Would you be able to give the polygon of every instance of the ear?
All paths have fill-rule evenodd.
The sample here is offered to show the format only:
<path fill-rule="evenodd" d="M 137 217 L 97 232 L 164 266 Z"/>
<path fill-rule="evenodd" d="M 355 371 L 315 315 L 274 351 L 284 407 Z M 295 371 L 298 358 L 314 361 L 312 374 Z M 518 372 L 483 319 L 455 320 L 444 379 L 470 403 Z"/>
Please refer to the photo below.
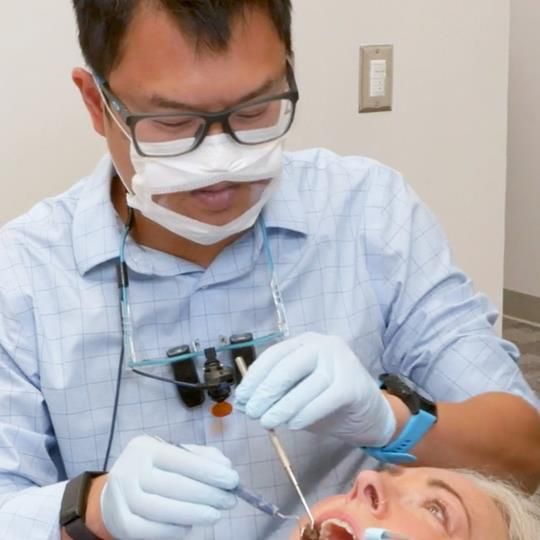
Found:
<path fill-rule="evenodd" d="M 91 74 L 83 68 L 75 68 L 72 73 L 72 79 L 80 92 L 84 103 L 90 115 L 93 126 L 97 133 L 105 137 L 105 132 L 103 104 L 100 92 Z"/>

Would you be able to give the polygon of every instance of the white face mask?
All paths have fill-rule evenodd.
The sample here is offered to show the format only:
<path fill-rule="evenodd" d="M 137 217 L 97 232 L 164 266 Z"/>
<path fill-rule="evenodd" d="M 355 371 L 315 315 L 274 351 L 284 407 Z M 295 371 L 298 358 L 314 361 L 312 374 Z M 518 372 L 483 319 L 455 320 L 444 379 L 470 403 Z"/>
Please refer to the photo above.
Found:
<path fill-rule="evenodd" d="M 262 209 L 278 188 L 281 179 L 284 136 L 268 143 L 245 145 L 238 144 L 226 134 L 207 136 L 196 150 L 177 157 L 143 157 L 137 152 L 131 137 L 111 109 L 105 96 L 100 92 L 103 104 L 118 127 L 130 141 L 130 157 L 136 174 L 132 178 L 131 190 L 117 170 L 127 192 L 127 205 L 139 210 L 144 216 L 174 233 L 196 243 L 204 245 L 211 245 L 244 231 L 253 226 Z M 166 208 L 154 200 L 154 196 L 197 190 L 225 181 L 234 182 L 255 182 L 262 180 L 268 181 L 261 194 L 254 189 L 254 201 L 252 206 L 242 214 L 227 224 L 218 226 L 195 220 Z M 169 146 L 178 147 L 178 141 L 155 143 L 144 143 L 144 151 L 151 155 L 166 153 Z M 251 136 L 271 135 L 272 129 L 261 129 L 256 132 L 251 130 Z M 192 141 L 184 141 L 185 145 L 190 146 Z"/>
<path fill-rule="evenodd" d="M 192 152 L 176 157 L 143 157 L 138 154 L 132 143 L 130 153 L 132 163 L 136 172 L 131 182 L 131 192 L 127 196 L 128 205 L 140 211 L 144 216 L 172 232 L 199 244 L 208 245 L 214 244 L 250 228 L 255 222 L 261 211 L 278 187 L 282 168 L 283 138 L 267 143 L 252 146 L 238 144 L 225 134 L 220 134 L 207 137 L 199 147 Z M 235 182 L 252 182 L 260 180 L 269 180 L 259 197 L 249 209 L 229 223 L 217 226 L 202 222 L 177 213 L 163 206 L 154 200 L 155 195 L 164 195 L 201 189 L 224 181 Z M 145 144 L 145 151 L 152 152 L 149 144 Z M 157 143 L 161 152 L 163 143 Z"/>

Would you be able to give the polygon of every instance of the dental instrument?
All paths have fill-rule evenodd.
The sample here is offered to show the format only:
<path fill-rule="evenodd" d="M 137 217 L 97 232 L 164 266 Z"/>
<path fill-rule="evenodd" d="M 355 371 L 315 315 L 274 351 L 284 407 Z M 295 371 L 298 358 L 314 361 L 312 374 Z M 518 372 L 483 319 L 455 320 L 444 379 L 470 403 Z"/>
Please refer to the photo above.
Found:
<path fill-rule="evenodd" d="M 251 490 L 240 484 L 230 492 L 255 508 L 273 517 L 277 517 L 283 520 L 288 520 L 290 519 L 299 520 L 299 516 L 283 514 L 276 505 L 267 501 L 261 496 Z M 191 453 L 191 449 L 181 444 L 176 444 L 177 447 Z M 162 443 L 168 444 L 166 441 L 157 435 L 151 436 L 156 440 Z"/>
<path fill-rule="evenodd" d="M 268 430 L 269 437 L 273 445 L 279 459 L 288 477 L 296 491 L 311 523 L 311 527 L 315 529 L 315 521 L 294 473 L 287 455 L 277 435 L 273 429 Z M 242 356 L 236 356 L 235 362 L 243 378 L 247 373 L 247 368 L 244 360 Z"/>
<path fill-rule="evenodd" d="M 277 517 L 283 520 L 287 520 L 291 519 L 295 520 L 299 520 L 298 516 L 283 514 L 276 505 L 265 500 L 259 495 L 242 485 L 240 485 L 233 489 L 232 493 L 253 507 L 273 517 Z"/>

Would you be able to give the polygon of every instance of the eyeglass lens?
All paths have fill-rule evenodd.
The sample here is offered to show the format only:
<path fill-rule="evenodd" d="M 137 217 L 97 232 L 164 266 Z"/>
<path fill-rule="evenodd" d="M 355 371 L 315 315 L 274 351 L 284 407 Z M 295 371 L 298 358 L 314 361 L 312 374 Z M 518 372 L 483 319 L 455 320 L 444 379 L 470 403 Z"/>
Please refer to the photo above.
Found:
<path fill-rule="evenodd" d="M 206 119 L 201 116 L 178 113 L 179 114 L 157 117 L 139 118 L 134 127 L 134 134 L 140 150 L 144 154 L 151 156 L 162 156 L 177 155 L 189 151 L 196 146 L 206 125 Z M 266 142 L 280 137 L 286 133 L 291 124 L 294 111 L 294 104 L 289 98 L 282 98 L 243 106 L 234 110 L 228 117 L 229 126 L 239 142 L 246 144 L 257 144 Z"/>

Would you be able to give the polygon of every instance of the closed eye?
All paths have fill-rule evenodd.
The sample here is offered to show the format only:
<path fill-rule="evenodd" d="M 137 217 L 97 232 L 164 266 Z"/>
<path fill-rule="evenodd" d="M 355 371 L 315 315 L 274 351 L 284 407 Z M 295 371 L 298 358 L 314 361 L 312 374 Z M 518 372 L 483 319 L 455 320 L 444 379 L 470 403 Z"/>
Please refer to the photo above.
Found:
<path fill-rule="evenodd" d="M 165 127 L 172 128 L 183 128 L 194 124 L 194 120 L 184 120 L 170 121 L 163 120 L 159 121 L 154 121 L 158 124 Z"/>

